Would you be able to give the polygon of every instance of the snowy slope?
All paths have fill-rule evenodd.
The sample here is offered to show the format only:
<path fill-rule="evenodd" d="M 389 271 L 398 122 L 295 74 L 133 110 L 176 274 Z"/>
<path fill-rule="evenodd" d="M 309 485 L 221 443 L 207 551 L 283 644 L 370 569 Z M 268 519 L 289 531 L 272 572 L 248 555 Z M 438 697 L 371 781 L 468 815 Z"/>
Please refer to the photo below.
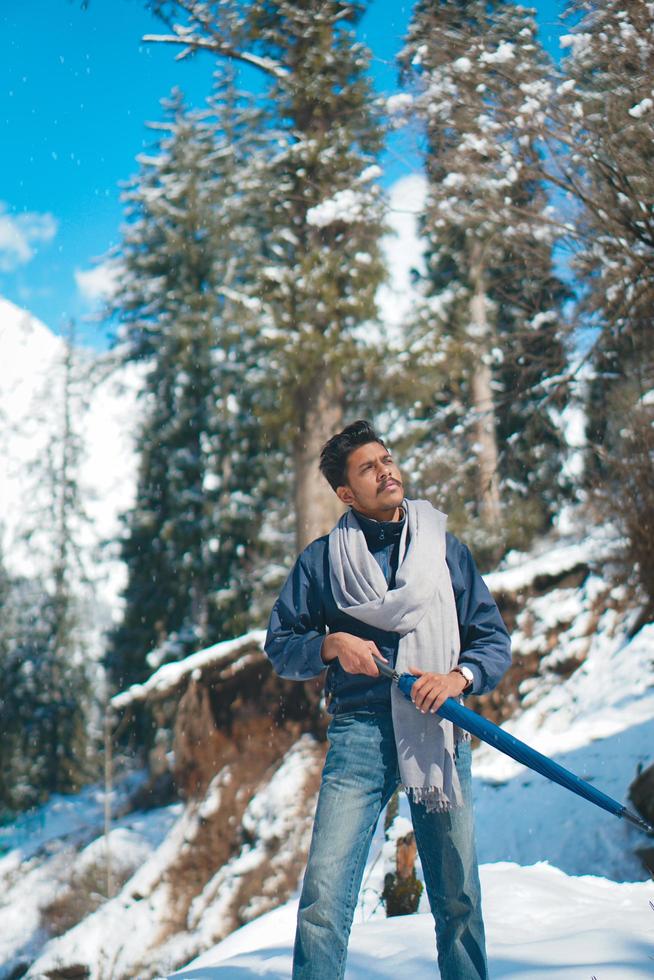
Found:
<path fill-rule="evenodd" d="M 628 802 L 628 789 L 641 767 L 652 764 L 654 740 L 654 624 L 647 625 L 631 641 L 599 631 L 583 666 L 564 684 L 556 686 L 505 727 L 522 740 L 542 751 L 621 802 Z M 525 864 L 546 859 L 569 874 L 600 874 L 618 881 L 644 879 L 647 874 L 633 851 L 647 842 L 645 836 L 636 829 L 485 746 L 475 753 L 473 773 L 477 781 L 478 847 L 484 861 L 513 860 Z"/>
<path fill-rule="evenodd" d="M 651 977 L 654 952 L 654 911 L 649 904 L 654 896 L 652 884 L 618 884 L 594 877 L 572 878 L 544 863 L 527 868 L 507 862 L 480 867 L 490 973 L 493 980 L 532 980 L 541 975 L 553 980 L 639 980 Z M 430 914 L 424 913 L 388 920 L 379 915 L 354 926 L 349 949 L 346 980 L 395 980 L 399 977 L 428 980 L 439 974 L 435 966 L 433 922 Z M 248 925 L 173 975 L 176 980 L 243 980 L 265 977 L 275 980 L 287 980 L 291 971 L 293 937 L 297 902 L 292 902 Z"/>
<path fill-rule="evenodd" d="M 184 901 L 184 882 L 180 878 L 180 856 L 201 850 L 204 830 L 213 821 L 219 836 L 223 798 L 241 785 L 228 764 L 213 780 L 203 801 L 192 801 L 183 809 L 175 808 L 175 821 L 168 823 L 166 835 L 157 842 L 116 895 L 60 937 L 47 941 L 47 935 L 39 936 L 43 948 L 25 976 L 37 980 L 62 967 L 84 969 L 87 980 L 106 980 L 108 963 L 113 978 L 153 977 L 153 970 L 167 970 L 197 954 L 234 929 L 236 918 L 247 921 L 275 906 L 283 893 L 286 869 L 294 866 L 296 852 L 306 852 L 316 797 L 305 792 L 318 763 L 319 751 L 314 740 L 306 735 L 293 746 L 271 778 L 247 804 L 241 821 L 246 835 L 241 848 L 209 878 L 181 917 L 179 907 Z M 259 891 L 244 909 L 239 903 L 242 886 L 250 878 L 260 881 Z M 33 922 L 38 922 L 38 908 L 43 899 L 39 894 L 29 908 Z M 57 859 L 71 858 L 62 848 L 52 848 Z M 0 958 L 0 979 L 7 977 Z M 16 862 L 15 851 L 4 859 Z M 99 852 L 103 840 L 97 839 L 94 845 Z M 118 826 L 131 826 L 127 817 Z M 43 864 L 37 881 L 43 880 Z"/>
<path fill-rule="evenodd" d="M 486 577 L 493 593 L 519 596 L 521 609 L 512 637 L 514 660 L 536 651 L 542 654 L 539 676 L 522 684 L 523 710 L 503 726 L 517 737 L 550 756 L 620 802 L 628 803 L 628 789 L 640 770 L 654 762 L 654 624 L 645 625 L 633 638 L 628 632 L 635 613 L 625 605 L 624 589 L 600 576 L 603 560 L 614 545 L 604 532 L 591 529 L 574 540 L 553 542 L 536 554 L 509 556 L 502 569 Z M 601 875 L 619 881 L 643 879 L 648 877 L 634 850 L 647 842 L 638 830 L 535 774 L 486 745 L 474 752 L 473 773 L 476 779 L 478 846 L 482 861 L 512 860 L 527 865 L 545 859 L 568 873 Z M 525 593 L 535 581 L 558 577 L 588 564 L 589 571 L 580 586 L 556 587 L 530 596 Z M 559 674 L 560 664 L 581 662 L 566 680 Z"/>
<path fill-rule="evenodd" d="M 2 922 L 0 933 L 0 977 L 24 975 L 13 971 L 32 962 L 49 938 L 43 917 L 49 906 L 66 894 L 70 882 L 97 867 L 98 890 L 104 887 L 105 856 L 107 844 L 111 850 L 115 874 L 122 878 L 129 878 L 164 839 L 181 810 L 181 803 L 147 813 L 133 813 L 115 821 L 108 842 L 102 836 L 104 798 L 96 787 L 89 787 L 76 796 L 67 797 L 55 796 L 44 806 L 19 818 L 13 826 L 0 828 L 0 915 Z M 138 774 L 119 786 L 114 797 L 114 807 L 117 812 L 124 806 L 128 794 L 135 789 L 138 781 Z"/>
<path fill-rule="evenodd" d="M 5 474 L 0 482 L 1 544 L 3 558 L 12 572 L 31 575 L 46 568 L 49 542 L 42 515 L 48 501 L 39 465 L 49 440 L 61 430 L 65 343 L 32 315 L 0 297 L 0 450 Z M 98 607 L 114 610 L 123 581 L 123 571 L 116 559 L 115 548 L 106 545 L 119 534 L 118 515 L 129 507 L 133 499 L 136 476 L 136 464 L 132 443 L 136 414 L 136 393 L 139 387 L 139 372 L 116 367 L 111 355 L 79 349 L 76 359 L 73 405 L 73 423 L 82 445 L 79 477 L 85 518 L 77 530 L 86 574 L 91 582 Z M 43 530 L 33 533 L 28 545 L 24 540 L 25 531 L 33 532 L 35 526 Z"/>

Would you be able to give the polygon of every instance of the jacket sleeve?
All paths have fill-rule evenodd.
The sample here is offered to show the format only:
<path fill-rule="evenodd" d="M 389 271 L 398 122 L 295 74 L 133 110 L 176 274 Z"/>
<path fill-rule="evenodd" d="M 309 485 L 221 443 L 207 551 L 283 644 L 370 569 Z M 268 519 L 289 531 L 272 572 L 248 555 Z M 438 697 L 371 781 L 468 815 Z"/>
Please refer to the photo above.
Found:
<path fill-rule="evenodd" d="M 484 694 L 494 689 L 511 663 L 511 643 L 509 635 L 496 603 L 478 570 L 469 549 L 448 532 L 446 558 L 450 570 L 458 615 L 461 644 L 459 664 L 464 665 L 472 671 L 474 679 L 470 694 Z"/>
<path fill-rule="evenodd" d="M 283 678 L 302 681 L 318 675 L 328 666 L 322 661 L 321 650 L 326 631 L 321 587 L 312 564 L 303 553 L 298 559 L 286 581 L 271 613 L 264 649 L 276 672 Z"/>

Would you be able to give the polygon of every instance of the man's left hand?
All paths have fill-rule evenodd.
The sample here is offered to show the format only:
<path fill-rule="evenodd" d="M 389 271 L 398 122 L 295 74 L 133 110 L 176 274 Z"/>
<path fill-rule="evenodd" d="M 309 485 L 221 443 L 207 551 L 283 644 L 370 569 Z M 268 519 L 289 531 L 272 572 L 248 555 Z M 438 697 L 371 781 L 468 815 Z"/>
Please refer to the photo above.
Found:
<path fill-rule="evenodd" d="M 467 685 L 466 679 L 458 672 L 443 674 L 422 671 L 410 666 L 410 672 L 419 678 L 413 685 L 411 691 L 411 696 L 417 708 L 423 713 L 435 713 L 448 697 L 458 698 Z"/>

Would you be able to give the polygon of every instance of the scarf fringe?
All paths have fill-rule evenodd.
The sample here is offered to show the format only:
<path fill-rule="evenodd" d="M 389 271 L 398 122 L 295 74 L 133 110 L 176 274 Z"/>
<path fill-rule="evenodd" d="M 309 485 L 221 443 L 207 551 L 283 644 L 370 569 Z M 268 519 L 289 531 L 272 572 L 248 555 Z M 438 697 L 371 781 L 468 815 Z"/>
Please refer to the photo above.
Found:
<path fill-rule="evenodd" d="M 428 813 L 434 812 L 443 813 L 451 811 L 461 805 L 456 803 L 448 798 L 444 793 L 442 787 L 432 786 L 425 787 L 403 787 L 407 795 L 417 804 L 424 805 Z"/>

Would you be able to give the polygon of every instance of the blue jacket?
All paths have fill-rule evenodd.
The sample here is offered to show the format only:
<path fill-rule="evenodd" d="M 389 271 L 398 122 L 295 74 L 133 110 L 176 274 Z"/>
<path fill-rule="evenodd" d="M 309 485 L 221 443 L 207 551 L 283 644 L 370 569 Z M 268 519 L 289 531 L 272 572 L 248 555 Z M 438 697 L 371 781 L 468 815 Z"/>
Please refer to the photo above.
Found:
<path fill-rule="evenodd" d="M 395 664 L 400 634 L 381 630 L 356 620 L 337 608 L 330 583 L 327 534 L 311 543 L 299 556 L 272 610 L 264 649 L 277 674 L 287 679 L 304 680 L 314 677 L 327 670 L 326 693 L 329 710 L 333 713 L 360 709 L 387 710 L 390 704 L 390 680 L 382 677 L 376 678 L 346 673 L 336 659 L 327 667 L 321 657 L 321 648 L 327 631 L 342 631 L 373 641 L 391 664 Z M 495 602 L 477 569 L 469 549 L 449 532 L 446 537 L 446 560 L 451 576 L 459 623 L 461 646 L 459 663 L 472 671 L 475 680 L 469 693 L 484 694 L 495 687 L 510 664 L 510 639 Z M 355 512 L 364 532 L 369 549 L 379 564 L 392 589 L 398 562 L 402 522 L 377 522 Z"/>

